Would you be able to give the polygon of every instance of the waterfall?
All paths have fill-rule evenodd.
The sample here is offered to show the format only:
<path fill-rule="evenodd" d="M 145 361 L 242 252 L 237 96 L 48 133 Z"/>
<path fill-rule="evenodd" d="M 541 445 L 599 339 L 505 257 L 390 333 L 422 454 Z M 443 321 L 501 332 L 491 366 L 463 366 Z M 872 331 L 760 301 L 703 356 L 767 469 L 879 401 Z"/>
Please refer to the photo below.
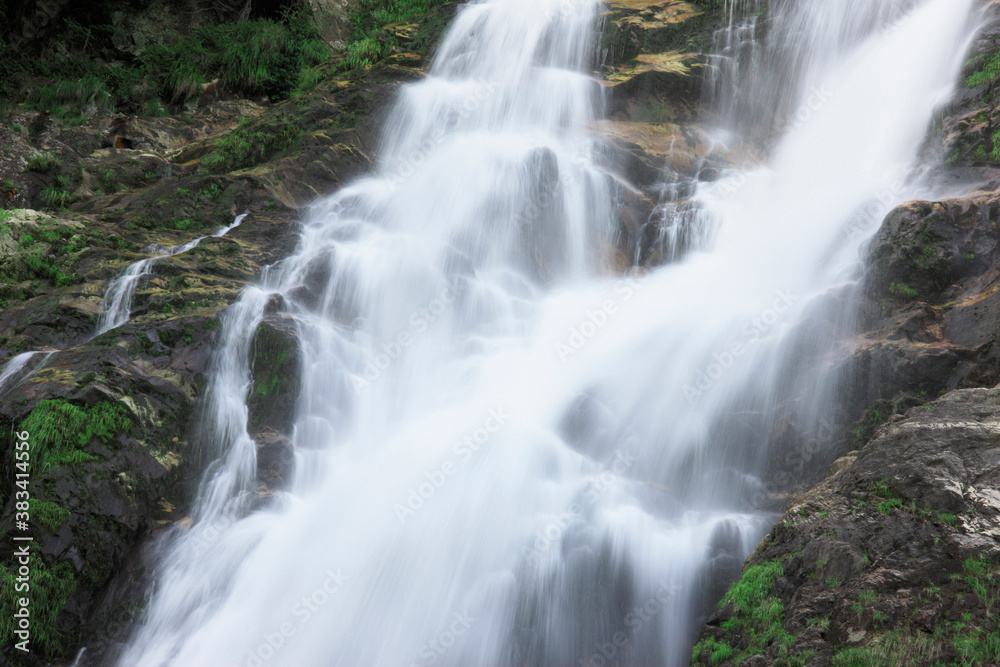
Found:
<path fill-rule="evenodd" d="M 95 337 L 121 326 L 130 320 L 132 300 L 136 289 L 141 279 L 149 275 L 152 265 L 159 259 L 188 252 L 196 247 L 206 238 L 224 236 L 230 231 L 240 225 L 247 214 L 245 213 L 236 217 L 233 223 L 216 231 L 212 235 L 199 237 L 187 243 L 173 246 L 152 245 L 146 250 L 156 255 L 130 264 L 123 273 L 110 282 L 99 305 L 100 313 Z"/>
<path fill-rule="evenodd" d="M 859 225 L 858 213 L 876 201 L 886 208 L 921 191 L 912 170 L 934 109 L 950 97 L 970 34 L 971 0 L 823 0 L 773 3 L 759 61 L 729 89 L 733 134 L 758 130 L 767 112 L 791 118 L 765 166 L 697 186 L 693 214 L 706 232 L 674 263 L 645 274 L 608 275 L 601 254 L 613 236 L 609 178 L 599 168 L 600 141 L 589 130 L 602 111 L 601 89 L 591 70 L 600 4 L 573 0 L 484 0 L 461 8 L 426 79 L 404 88 L 389 120 L 377 173 L 316 204 L 308 214 L 297 253 L 272 268 L 226 312 L 200 438 L 218 447 L 202 482 L 192 525 L 177 528 L 164 543 L 148 608 L 120 665 L 335 667 L 685 665 L 705 604 L 717 597 L 781 509 L 759 501 L 767 487 L 770 415 L 790 387 L 805 388 L 801 415 L 816 421 L 825 398 L 814 375 L 789 361 L 789 343 L 822 294 L 855 278 L 858 253 L 872 226 Z M 301 364 L 293 428 L 294 472 L 285 489 L 268 500 L 257 495 L 255 446 L 248 424 L 253 336 L 266 311 L 280 307 L 295 323 Z"/>

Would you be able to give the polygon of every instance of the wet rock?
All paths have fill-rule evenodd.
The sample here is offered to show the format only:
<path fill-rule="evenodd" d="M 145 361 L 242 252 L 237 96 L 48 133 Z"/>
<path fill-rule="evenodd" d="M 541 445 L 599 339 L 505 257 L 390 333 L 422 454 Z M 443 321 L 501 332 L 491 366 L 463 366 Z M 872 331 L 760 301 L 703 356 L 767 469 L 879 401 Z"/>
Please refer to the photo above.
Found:
<path fill-rule="evenodd" d="M 253 384 L 247 404 L 249 414 L 248 425 L 251 433 L 273 431 L 286 435 L 290 435 L 295 416 L 295 399 L 298 395 L 301 373 L 300 345 L 297 327 L 292 317 L 276 314 L 266 316 L 257 329 L 252 345 L 252 374 Z"/>
<path fill-rule="evenodd" d="M 318 30 L 321 37 L 333 48 L 339 50 L 344 49 L 344 43 L 350 38 L 350 21 L 346 10 L 348 5 L 340 0 L 308 0 L 308 4 L 312 12 L 313 21 Z"/>
<path fill-rule="evenodd" d="M 525 199 L 524 205 L 518 216 L 519 252 L 526 269 L 538 279 L 546 280 L 559 273 L 566 243 L 565 233 L 562 225 L 558 221 L 563 212 L 561 193 L 562 183 L 556 156 L 552 151 L 546 148 L 533 150 L 524 167 L 533 186 Z"/>
<path fill-rule="evenodd" d="M 1000 215 L 1000 200 L 994 196 L 981 194 L 967 199 L 938 202 L 912 202 L 897 208 L 889 214 L 871 244 L 868 257 L 872 268 L 868 275 L 868 284 L 878 295 L 901 300 L 918 299 L 937 304 L 956 294 L 962 285 L 983 275 L 1000 260 L 1000 231 L 996 225 Z"/>
<path fill-rule="evenodd" d="M 987 608 L 1000 584 L 1000 504 L 993 499 L 1000 480 L 1000 388 L 958 390 L 908 413 L 888 426 L 859 453 L 837 463 L 823 482 L 795 499 L 746 564 L 744 576 L 757 576 L 765 570 L 781 572 L 763 593 L 765 603 L 779 605 L 780 613 L 771 617 L 778 625 L 757 629 L 788 637 L 748 656 L 757 647 L 750 633 L 755 620 L 733 612 L 725 624 L 713 617 L 695 650 L 694 665 L 712 664 L 709 650 L 725 643 L 731 656 L 720 663 L 733 666 L 762 655 L 762 665 L 775 665 L 798 659 L 821 665 L 844 660 L 856 649 L 865 652 L 875 663 L 923 645 L 929 665 L 955 661 L 961 641 L 985 651 L 987 638 L 998 632 L 997 621 Z M 928 643 L 913 626 L 933 632 L 936 641 Z"/>
<path fill-rule="evenodd" d="M 271 431 L 258 434 L 255 438 L 257 446 L 257 470 L 258 480 L 268 492 L 282 490 L 288 484 L 294 471 L 294 448 L 289 438 L 284 435 Z"/>
<path fill-rule="evenodd" d="M 662 52 L 670 49 L 695 51 L 704 46 L 714 22 L 718 20 L 711 10 L 707 11 L 697 3 L 678 0 L 611 0 L 609 4 L 608 21 L 604 36 L 605 64 L 614 67 L 633 60 L 641 54 Z"/>

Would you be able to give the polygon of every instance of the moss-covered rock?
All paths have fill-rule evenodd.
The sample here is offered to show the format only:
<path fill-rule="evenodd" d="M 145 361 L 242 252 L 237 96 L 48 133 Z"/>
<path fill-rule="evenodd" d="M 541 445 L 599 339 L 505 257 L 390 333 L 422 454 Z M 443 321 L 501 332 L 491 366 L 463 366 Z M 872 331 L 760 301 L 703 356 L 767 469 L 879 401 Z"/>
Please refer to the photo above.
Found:
<path fill-rule="evenodd" d="M 247 403 L 249 415 L 248 426 L 251 432 L 276 431 L 289 436 L 296 413 L 294 402 L 299 393 L 301 362 L 297 327 L 291 318 L 273 314 L 265 317 L 255 333 L 252 345 L 253 357 L 251 372 L 253 383 Z"/>

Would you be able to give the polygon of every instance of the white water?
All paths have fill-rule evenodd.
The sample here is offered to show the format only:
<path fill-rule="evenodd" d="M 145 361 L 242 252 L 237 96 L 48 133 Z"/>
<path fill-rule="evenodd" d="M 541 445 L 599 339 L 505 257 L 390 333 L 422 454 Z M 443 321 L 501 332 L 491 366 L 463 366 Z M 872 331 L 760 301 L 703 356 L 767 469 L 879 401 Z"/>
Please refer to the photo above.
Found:
<path fill-rule="evenodd" d="M 863 12 L 865 39 L 788 41 L 810 63 L 788 82 L 801 100 L 816 85 L 831 93 L 783 136 L 767 167 L 701 187 L 697 196 L 708 242 L 681 262 L 634 277 L 605 276 L 598 268 L 611 233 L 608 182 L 591 160 L 597 148 L 585 130 L 600 113 L 598 86 L 588 73 L 598 4 L 548 0 L 491 0 L 462 9 L 426 81 L 406 88 L 390 121 L 378 175 L 346 188 L 313 209 L 296 255 L 281 263 L 227 312 L 202 435 L 220 449 L 202 484 L 193 526 L 175 531 L 165 548 L 152 601 L 120 665 L 333 667 L 439 665 L 488 667 L 596 665 L 603 650 L 623 665 L 685 665 L 699 612 L 774 519 L 746 503 L 762 486 L 768 439 L 750 437 L 751 411 L 766 413 L 781 388 L 800 379 L 782 376 L 783 342 L 811 299 L 850 277 L 867 229 L 855 234 L 856 213 L 878 199 L 888 207 L 917 191 L 906 183 L 934 108 L 952 92 L 967 41 L 972 0 L 819 0 L 783 5 L 781 21 L 805 14 L 817 25 Z M 288 490 L 266 509 L 256 509 L 255 446 L 246 429 L 251 339 L 272 294 L 283 294 L 302 342 L 302 382 L 293 434 L 297 468 Z M 621 631 L 626 647 L 610 643 Z"/>
<path fill-rule="evenodd" d="M 142 278 L 149 275 L 152 265 L 159 259 L 188 252 L 196 247 L 205 239 L 211 237 L 222 237 L 241 223 L 247 214 L 245 213 L 236 217 L 233 223 L 219 229 L 211 235 L 199 237 L 185 244 L 173 246 L 163 246 L 155 244 L 147 249 L 156 255 L 130 264 L 122 274 L 110 282 L 100 304 L 100 314 L 95 337 L 121 326 L 129 321 L 134 293 Z"/>
<path fill-rule="evenodd" d="M 16 356 L 10 359 L 5 363 L 0 371 L 0 397 L 6 394 L 31 374 L 41 368 L 53 352 L 30 351 Z"/>

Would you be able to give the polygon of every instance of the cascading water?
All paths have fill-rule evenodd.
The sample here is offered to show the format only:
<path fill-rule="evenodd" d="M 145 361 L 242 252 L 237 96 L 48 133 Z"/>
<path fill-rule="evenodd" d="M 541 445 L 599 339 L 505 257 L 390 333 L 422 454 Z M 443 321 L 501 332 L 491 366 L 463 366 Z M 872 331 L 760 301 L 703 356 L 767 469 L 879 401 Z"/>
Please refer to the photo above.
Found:
<path fill-rule="evenodd" d="M 97 330 L 94 335 L 97 336 L 125 324 L 130 319 L 132 298 L 141 279 L 149 274 L 151 266 L 159 259 L 187 252 L 198 246 L 201 241 L 210 236 L 202 236 L 182 245 L 172 246 L 153 245 L 149 249 L 155 256 L 130 264 L 122 274 L 111 281 L 100 304 L 100 313 Z M 214 232 L 210 237 L 221 237 L 241 224 L 247 214 L 245 213 L 236 217 L 233 223 Z"/>
<path fill-rule="evenodd" d="M 134 293 L 141 279 L 149 274 L 150 268 L 154 262 L 165 257 L 181 254 L 195 248 L 205 239 L 211 237 L 222 237 L 241 224 L 248 213 L 237 216 L 230 225 L 220 228 L 211 235 L 197 238 L 185 244 L 173 246 L 151 245 L 147 250 L 157 255 L 128 265 L 123 273 L 109 282 L 99 306 L 100 311 L 97 328 L 86 340 L 88 341 L 128 322 L 131 316 L 131 306 Z M 32 351 L 20 354 L 9 360 L 0 370 L 0 397 L 8 393 L 42 368 L 56 350 Z"/>
<path fill-rule="evenodd" d="M 426 81 L 406 88 L 392 116 L 377 177 L 361 180 L 313 208 L 296 254 L 273 268 L 227 312 L 202 437 L 219 445 L 218 457 L 205 474 L 192 525 L 170 534 L 149 607 L 120 665 L 332 667 L 439 665 L 490 667 L 686 664 L 700 612 L 774 519 L 746 501 L 761 489 L 768 438 L 745 433 L 764 424 L 781 388 L 810 378 L 784 376 L 784 343 L 810 300 L 849 278 L 865 233 L 850 233 L 858 212 L 877 199 L 889 206 L 907 196 L 906 181 L 935 106 L 949 97 L 970 31 L 971 0 L 785 2 L 773 8 L 775 25 L 845 25 L 831 41 L 804 30 L 772 30 L 787 55 L 766 65 L 799 62 L 784 93 L 801 101 L 814 86 L 830 95 L 791 125 L 766 167 L 700 187 L 694 199 L 706 233 L 684 258 L 649 275 L 603 276 L 597 256 L 612 234 L 608 178 L 598 170 L 590 127 L 600 111 L 599 85 L 589 74 L 598 4 L 557 0 L 489 0 L 461 10 Z M 301 379 L 293 432 L 296 468 L 287 490 L 261 510 L 255 492 L 255 445 L 247 429 L 252 337 L 269 304 L 280 302 L 295 321 L 301 350 Z"/>
<path fill-rule="evenodd" d="M 15 387 L 29 375 L 43 366 L 53 352 L 44 352 L 32 351 L 17 355 L 6 362 L 0 371 L 0 398 Z"/>

